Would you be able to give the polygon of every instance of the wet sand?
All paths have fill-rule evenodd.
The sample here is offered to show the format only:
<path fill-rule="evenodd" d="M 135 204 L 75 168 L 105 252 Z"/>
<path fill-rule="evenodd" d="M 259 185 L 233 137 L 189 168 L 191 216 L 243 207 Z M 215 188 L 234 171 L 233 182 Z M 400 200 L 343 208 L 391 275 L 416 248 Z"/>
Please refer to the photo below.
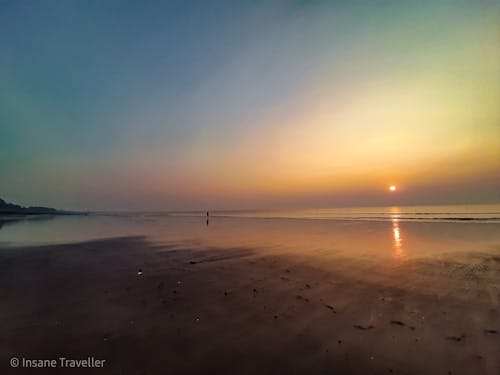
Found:
<path fill-rule="evenodd" d="M 32 246 L 0 249 L 0 321 L 2 326 L 0 344 L 0 370 L 1 374 L 44 373 L 168 374 L 191 373 L 285 374 L 290 373 L 380 374 L 500 374 L 500 250 L 497 246 L 469 253 L 416 258 L 389 265 L 367 257 L 351 257 L 333 252 L 323 256 L 292 252 L 268 252 L 253 247 L 219 247 L 152 241 L 149 237 L 133 236 L 58 245 Z M 91 358 L 106 359 L 105 368 L 83 369 L 11 369 L 9 358 L 61 358 Z"/>

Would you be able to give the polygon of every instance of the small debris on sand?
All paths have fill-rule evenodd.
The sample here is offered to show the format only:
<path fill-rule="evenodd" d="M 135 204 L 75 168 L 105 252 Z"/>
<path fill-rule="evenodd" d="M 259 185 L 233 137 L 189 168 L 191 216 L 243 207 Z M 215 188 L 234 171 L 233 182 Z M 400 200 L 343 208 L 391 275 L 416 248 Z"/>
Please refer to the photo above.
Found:
<path fill-rule="evenodd" d="M 391 324 L 396 325 L 405 326 L 405 323 L 402 322 L 398 320 L 391 320 Z"/>
<path fill-rule="evenodd" d="M 391 320 L 391 322 L 390 323 L 394 325 L 405 326 L 407 325 L 403 322 L 398 320 Z M 413 326 L 408 326 L 409 329 L 413 331 L 415 330 L 415 327 Z"/>
<path fill-rule="evenodd" d="M 336 312 L 333 306 L 327 304 L 323 305 L 334 313 L 336 313 Z"/>
<path fill-rule="evenodd" d="M 375 327 L 371 325 L 367 326 L 359 325 L 353 325 L 354 328 L 361 330 L 369 330 L 374 328 Z"/>
<path fill-rule="evenodd" d="M 447 340 L 459 342 L 463 340 L 466 336 L 463 334 L 460 336 L 450 336 L 446 337 Z"/>

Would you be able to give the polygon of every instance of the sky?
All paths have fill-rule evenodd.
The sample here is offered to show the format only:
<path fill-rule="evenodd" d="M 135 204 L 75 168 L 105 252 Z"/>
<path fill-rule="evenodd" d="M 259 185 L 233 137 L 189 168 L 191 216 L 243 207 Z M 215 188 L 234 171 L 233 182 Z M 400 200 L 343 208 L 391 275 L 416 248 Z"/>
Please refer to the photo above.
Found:
<path fill-rule="evenodd" d="M 0 1 L 0 198 L 25 205 L 44 205 L 68 209 L 111 210 L 163 210 L 275 208 L 471 203 L 500 203 L 500 1 L 104 1 Z M 397 192 L 388 192 L 389 185 L 397 185 Z"/>

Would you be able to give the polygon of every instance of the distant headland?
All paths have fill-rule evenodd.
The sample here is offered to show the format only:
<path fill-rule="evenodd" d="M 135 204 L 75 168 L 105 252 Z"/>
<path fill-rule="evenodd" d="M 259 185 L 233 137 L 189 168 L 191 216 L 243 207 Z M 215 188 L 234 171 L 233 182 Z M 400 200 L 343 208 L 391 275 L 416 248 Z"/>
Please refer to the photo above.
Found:
<path fill-rule="evenodd" d="M 0 198 L 0 215 L 64 215 L 81 214 L 80 212 L 66 211 L 60 210 L 53 208 L 38 206 L 32 206 L 26 207 L 11 203 L 9 203 Z"/>

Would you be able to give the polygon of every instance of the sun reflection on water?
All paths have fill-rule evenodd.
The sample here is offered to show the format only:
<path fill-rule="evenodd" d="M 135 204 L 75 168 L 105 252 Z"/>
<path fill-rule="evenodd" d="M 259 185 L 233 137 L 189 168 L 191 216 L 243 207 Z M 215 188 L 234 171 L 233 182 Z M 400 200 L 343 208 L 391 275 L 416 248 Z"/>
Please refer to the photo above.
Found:
<path fill-rule="evenodd" d="M 400 211 L 398 207 L 391 207 L 391 217 L 393 236 L 393 248 L 394 252 L 393 254 L 395 258 L 404 258 L 405 256 L 403 249 L 402 236 L 401 231 L 399 225 L 399 220 L 400 216 L 399 213 Z"/>

